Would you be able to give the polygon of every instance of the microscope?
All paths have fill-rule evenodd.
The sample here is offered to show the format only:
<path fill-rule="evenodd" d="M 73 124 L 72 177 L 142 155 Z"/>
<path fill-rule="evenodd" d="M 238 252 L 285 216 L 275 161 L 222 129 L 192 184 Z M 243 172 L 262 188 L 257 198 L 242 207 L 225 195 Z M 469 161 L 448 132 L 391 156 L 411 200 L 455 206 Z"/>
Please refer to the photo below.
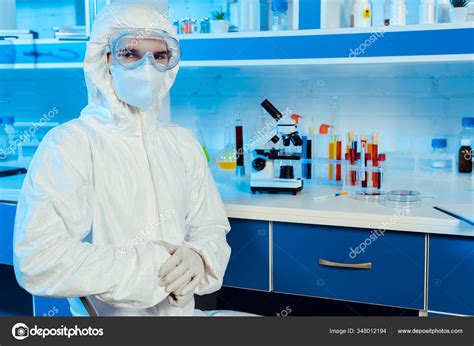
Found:
<path fill-rule="evenodd" d="M 251 154 L 251 168 L 250 187 L 253 194 L 257 192 L 278 193 L 291 193 L 295 196 L 303 187 L 303 181 L 301 178 L 301 161 L 302 157 L 301 148 L 303 142 L 297 131 L 297 121 L 288 114 L 284 115 L 273 106 L 270 101 L 266 99 L 260 104 L 271 117 L 276 121 L 276 128 L 258 140 Z"/>

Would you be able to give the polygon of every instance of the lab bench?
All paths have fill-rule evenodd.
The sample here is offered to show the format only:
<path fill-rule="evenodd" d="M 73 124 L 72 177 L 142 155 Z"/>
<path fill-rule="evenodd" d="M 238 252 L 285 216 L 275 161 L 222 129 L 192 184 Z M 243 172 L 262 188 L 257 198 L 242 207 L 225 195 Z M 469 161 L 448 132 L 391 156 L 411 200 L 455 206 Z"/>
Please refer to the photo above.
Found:
<path fill-rule="evenodd" d="M 422 206 L 408 211 L 393 222 L 394 210 L 376 203 L 364 203 L 346 196 L 314 201 L 313 196 L 333 191 L 334 187 L 307 185 L 304 191 L 296 197 L 287 195 L 251 195 L 247 179 L 216 175 L 216 181 L 225 204 L 232 228 L 228 238 L 232 253 L 224 281 L 225 286 L 253 290 L 397 307 L 418 310 L 420 315 L 435 314 L 474 315 L 474 227 L 433 209 L 436 199 L 424 200 Z M 0 263 L 12 265 L 12 239 L 15 205 L 0 204 L 0 228 Z M 69 315 L 66 299 L 33 297 L 35 315 L 40 316 L 51 314 Z M 472 191 L 462 195 L 466 202 L 474 204 L 471 181 L 458 179 L 455 184 L 444 183 L 438 190 L 443 199 L 455 198 L 465 190 Z M 23 177 L 10 177 L 0 181 L 0 200 L 9 199 L 15 203 Z M 431 184 L 413 180 L 424 194 L 432 188 Z M 18 285 L 11 280 L 3 285 Z"/>

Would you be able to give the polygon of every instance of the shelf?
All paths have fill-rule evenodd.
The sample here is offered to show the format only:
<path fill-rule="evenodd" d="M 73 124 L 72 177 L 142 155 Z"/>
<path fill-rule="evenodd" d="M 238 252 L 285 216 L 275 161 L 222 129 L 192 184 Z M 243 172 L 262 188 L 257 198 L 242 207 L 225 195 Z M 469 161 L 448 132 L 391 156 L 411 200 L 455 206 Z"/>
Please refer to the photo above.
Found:
<path fill-rule="evenodd" d="M 221 36 L 189 35 L 195 37 L 184 37 L 181 41 L 183 53 L 183 66 L 220 66 L 297 65 L 340 64 L 391 62 L 422 62 L 443 61 L 447 62 L 466 61 L 472 62 L 474 58 L 474 25 L 470 23 L 463 26 L 450 25 L 391 27 L 360 29 L 315 30 L 259 33 L 258 37 L 245 33 Z M 356 49 L 364 47 L 364 42 L 367 42 L 365 52 L 361 53 Z"/>
<path fill-rule="evenodd" d="M 474 23 L 466 23 L 462 25 L 447 24 L 355 29 L 302 30 L 294 31 L 246 33 L 180 35 L 183 54 L 181 66 L 186 67 L 225 66 L 316 65 L 371 63 L 453 62 L 474 62 Z M 36 40 L 32 42 L 17 41 L 12 44 L 0 43 L 0 68 L 81 68 L 85 53 L 86 41 Z"/>

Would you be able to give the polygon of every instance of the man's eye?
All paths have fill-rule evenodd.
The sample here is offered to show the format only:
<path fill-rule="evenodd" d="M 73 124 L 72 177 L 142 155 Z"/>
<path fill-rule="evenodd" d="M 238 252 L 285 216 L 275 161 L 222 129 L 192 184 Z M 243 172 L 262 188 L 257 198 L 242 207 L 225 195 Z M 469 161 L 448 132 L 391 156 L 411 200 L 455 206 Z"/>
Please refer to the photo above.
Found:
<path fill-rule="evenodd" d="M 167 54 L 163 53 L 159 54 L 155 54 L 154 57 L 157 60 L 164 60 L 168 59 L 168 58 Z"/>
<path fill-rule="evenodd" d="M 136 54 L 130 51 L 123 51 L 119 53 L 119 57 L 122 58 L 130 59 L 138 57 L 136 55 Z"/>

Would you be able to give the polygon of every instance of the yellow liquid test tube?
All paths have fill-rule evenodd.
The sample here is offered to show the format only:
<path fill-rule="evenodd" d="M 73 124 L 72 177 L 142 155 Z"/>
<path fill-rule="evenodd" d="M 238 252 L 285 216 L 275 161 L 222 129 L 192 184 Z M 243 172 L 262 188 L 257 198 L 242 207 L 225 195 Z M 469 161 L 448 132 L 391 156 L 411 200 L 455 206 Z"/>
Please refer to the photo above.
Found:
<path fill-rule="evenodd" d="M 328 158 L 331 160 L 335 158 L 335 152 L 337 148 L 336 147 L 336 143 L 334 140 L 335 136 L 332 136 L 331 134 L 329 146 Z M 328 166 L 328 180 L 331 181 L 334 179 L 334 175 L 333 164 L 330 163 Z"/>

